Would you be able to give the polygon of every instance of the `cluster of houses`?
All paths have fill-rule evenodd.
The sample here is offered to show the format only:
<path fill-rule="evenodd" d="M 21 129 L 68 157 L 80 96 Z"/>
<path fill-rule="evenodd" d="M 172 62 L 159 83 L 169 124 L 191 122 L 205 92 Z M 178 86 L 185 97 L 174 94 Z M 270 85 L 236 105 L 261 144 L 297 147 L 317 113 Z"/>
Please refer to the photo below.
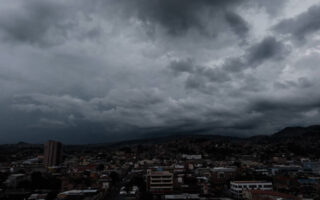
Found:
<path fill-rule="evenodd" d="M 261 160 L 256 150 L 238 153 L 234 151 L 226 155 L 221 160 L 220 155 L 207 151 L 204 144 L 197 145 L 191 144 L 189 149 L 181 148 L 170 142 L 161 144 L 131 145 L 109 148 L 92 149 L 80 151 L 69 151 L 65 149 L 63 159 L 55 165 L 44 165 L 45 156 L 30 153 L 24 159 L 4 162 L 0 162 L 0 199 L 7 200 L 13 199 L 30 200 L 67 200 L 71 199 L 86 200 L 121 199 L 126 200 L 151 199 L 162 199 L 167 200 L 171 199 L 218 200 L 242 199 L 251 200 L 273 200 L 278 199 L 287 200 L 320 199 L 320 159 L 296 156 L 292 154 L 274 154 L 267 160 Z M 214 146 L 218 153 L 223 154 L 219 147 L 226 151 L 226 144 L 219 144 Z"/>

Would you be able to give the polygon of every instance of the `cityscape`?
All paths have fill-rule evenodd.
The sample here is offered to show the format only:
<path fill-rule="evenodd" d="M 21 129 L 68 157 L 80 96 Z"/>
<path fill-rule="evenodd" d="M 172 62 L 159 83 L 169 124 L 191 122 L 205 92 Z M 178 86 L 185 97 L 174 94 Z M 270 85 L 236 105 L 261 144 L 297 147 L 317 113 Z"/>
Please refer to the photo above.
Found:
<path fill-rule="evenodd" d="M 139 140 L 107 144 L 83 145 L 64 145 L 60 142 L 51 140 L 42 145 L 22 143 L 11 145 L 0 145 L 1 154 L 0 161 L 0 197 L 4 200 L 18 199 L 25 200 L 67 200 L 71 199 L 84 200 L 102 200 L 106 199 L 129 200 L 150 200 L 154 199 L 177 200 L 189 199 L 196 200 L 231 200 L 235 199 L 256 200 L 274 200 L 278 199 L 289 200 L 320 199 L 320 126 L 312 126 L 304 128 L 300 127 L 287 128 L 270 136 L 266 136 L 246 138 L 235 138 L 222 136 L 194 135 L 184 135 L 145 140 Z M 288 133 L 293 135 L 288 137 Z"/>
<path fill-rule="evenodd" d="M 320 200 L 320 0 L 0 0 L 0 200 Z"/>

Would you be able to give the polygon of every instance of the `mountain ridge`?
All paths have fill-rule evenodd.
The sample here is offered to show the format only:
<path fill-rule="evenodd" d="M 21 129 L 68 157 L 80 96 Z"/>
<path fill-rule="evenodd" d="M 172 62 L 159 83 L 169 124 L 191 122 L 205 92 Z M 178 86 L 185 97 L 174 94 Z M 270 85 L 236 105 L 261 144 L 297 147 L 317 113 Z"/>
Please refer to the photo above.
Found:
<path fill-rule="evenodd" d="M 159 143 L 177 139 L 186 139 L 184 138 L 193 139 L 202 139 L 222 141 L 237 141 L 260 142 L 277 142 L 290 141 L 299 139 L 306 140 L 311 140 L 320 139 L 320 125 L 310 125 L 312 126 L 301 127 L 303 126 L 286 127 L 277 132 L 270 135 L 257 135 L 246 137 L 231 136 L 225 135 L 203 134 L 190 133 L 184 134 L 172 134 L 174 135 L 166 134 L 163 137 L 160 133 L 155 136 L 150 136 L 146 138 L 135 139 L 131 140 L 126 140 L 114 142 L 107 142 L 92 144 L 64 144 L 67 146 L 86 146 L 90 147 L 105 146 L 115 146 L 122 145 L 154 143 Z M 36 146 L 40 146 L 43 144 L 36 144 L 28 143 L 21 141 L 15 144 L 4 144 L 0 145 L 1 146 L 16 146 L 21 147 Z"/>

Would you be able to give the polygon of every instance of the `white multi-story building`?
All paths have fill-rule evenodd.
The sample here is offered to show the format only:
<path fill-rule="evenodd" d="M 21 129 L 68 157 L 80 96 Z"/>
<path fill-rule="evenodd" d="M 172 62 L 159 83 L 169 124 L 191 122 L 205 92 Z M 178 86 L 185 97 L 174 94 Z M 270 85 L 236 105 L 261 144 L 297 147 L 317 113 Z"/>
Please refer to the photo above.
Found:
<path fill-rule="evenodd" d="M 272 184 L 271 182 L 259 181 L 232 181 L 230 184 L 230 191 L 235 198 L 239 199 L 243 198 L 243 191 L 248 190 L 261 190 L 265 191 L 272 190 Z"/>

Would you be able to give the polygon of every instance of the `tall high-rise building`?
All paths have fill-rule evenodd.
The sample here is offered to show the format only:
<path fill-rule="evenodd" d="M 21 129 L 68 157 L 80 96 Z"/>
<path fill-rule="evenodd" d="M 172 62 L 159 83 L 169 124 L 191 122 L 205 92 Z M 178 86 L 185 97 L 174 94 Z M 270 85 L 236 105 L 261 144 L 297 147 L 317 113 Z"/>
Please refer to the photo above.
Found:
<path fill-rule="evenodd" d="M 63 147 L 62 143 L 55 141 L 50 140 L 44 144 L 44 165 L 47 167 L 54 166 L 58 166 L 62 163 L 63 155 Z"/>

